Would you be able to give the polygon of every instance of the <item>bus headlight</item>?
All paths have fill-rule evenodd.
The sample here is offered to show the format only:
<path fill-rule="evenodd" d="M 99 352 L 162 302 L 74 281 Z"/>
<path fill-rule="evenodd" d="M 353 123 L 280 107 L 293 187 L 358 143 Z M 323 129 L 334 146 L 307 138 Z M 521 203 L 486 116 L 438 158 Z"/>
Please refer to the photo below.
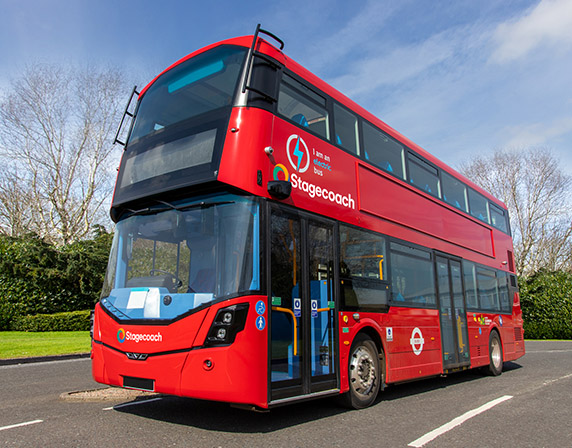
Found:
<path fill-rule="evenodd" d="M 248 303 L 244 303 L 223 308 L 218 311 L 210 329 L 204 344 L 205 347 L 214 346 L 231 345 L 234 341 L 237 333 L 238 333 L 244 329 L 248 312 L 249 305 Z"/>

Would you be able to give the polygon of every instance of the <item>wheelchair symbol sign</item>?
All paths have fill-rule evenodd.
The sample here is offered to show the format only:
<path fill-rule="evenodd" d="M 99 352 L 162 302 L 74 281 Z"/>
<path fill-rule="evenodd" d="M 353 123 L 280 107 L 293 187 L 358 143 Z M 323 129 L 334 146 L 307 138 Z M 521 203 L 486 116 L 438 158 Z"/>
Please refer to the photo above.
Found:
<path fill-rule="evenodd" d="M 313 318 L 317 318 L 318 316 L 318 301 L 316 300 L 311 300 L 311 317 Z"/>
<path fill-rule="evenodd" d="M 299 298 L 294 298 L 293 305 L 294 316 L 297 317 L 301 317 L 301 299 Z"/>
<path fill-rule="evenodd" d="M 261 300 L 257 302 L 256 307 L 256 311 L 258 315 L 263 315 L 265 312 L 265 303 Z"/>

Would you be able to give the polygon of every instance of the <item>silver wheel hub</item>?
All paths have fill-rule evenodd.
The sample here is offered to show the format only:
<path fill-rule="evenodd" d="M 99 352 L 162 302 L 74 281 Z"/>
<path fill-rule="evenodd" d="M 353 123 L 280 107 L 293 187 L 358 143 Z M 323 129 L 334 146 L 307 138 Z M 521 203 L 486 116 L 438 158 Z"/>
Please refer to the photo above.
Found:
<path fill-rule="evenodd" d="M 350 366 L 350 382 L 356 393 L 366 396 L 370 394 L 374 387 L 376 379 L 376 370 L 374 360 L 368 350 L 363 347 L 358 347 L 352 355 Z"/>
<path fill-rule="evenodd" d="M 497 339 L 493 339 L 491 345 L 491 358 L 495 368 L 499 368 L 501 364 L 502 360 L 501 355 L 501 349 L 499 341 Z"/>

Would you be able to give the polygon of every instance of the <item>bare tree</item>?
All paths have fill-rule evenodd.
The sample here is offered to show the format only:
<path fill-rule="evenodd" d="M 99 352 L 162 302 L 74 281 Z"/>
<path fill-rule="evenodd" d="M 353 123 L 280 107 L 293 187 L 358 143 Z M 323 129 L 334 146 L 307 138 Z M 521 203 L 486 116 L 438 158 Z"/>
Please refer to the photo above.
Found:
<path fill-rule="evenodd" d="M 109 200 L 120 150 L 112 146 L 112 139 L 126 89 L 122 74 L 113 70 L 78 70 L 37 64 L 27 69 L 21 77 L 12 83 L 12 88 L 0 101 L 0 158 L 7 170 L 0 173 L 0 225 L 5 233 L 18 234 L 25 230 L 34 232 L 51 241 L 64 244 L 88 235 L 93 225 L 106 223 L 107 207 L 102 206 Z"/>
<path fill-rule="evenodd" d="M 515 249 L 515 260 L 517 275 L 527 275 L 542 269 L 556 270 L 572 268 L 572 216 L 570 196 L 572 184 L 572 179 L 560 169 L 558 162 L 547 148 L 529 148 L 528 149 L 498 150 L 490 157 L 477 157 L 460 167 L 460 171 L 467 177 L 504 202 L 509 210 Z"/>

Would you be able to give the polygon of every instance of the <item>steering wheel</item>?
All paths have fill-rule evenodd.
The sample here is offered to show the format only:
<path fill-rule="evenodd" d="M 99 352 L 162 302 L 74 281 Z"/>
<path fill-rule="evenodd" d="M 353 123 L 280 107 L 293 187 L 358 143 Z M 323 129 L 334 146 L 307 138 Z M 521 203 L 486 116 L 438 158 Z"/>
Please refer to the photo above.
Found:
<path fill-rule="evenodd" d="M 168 271 L 159 269 L 153 269 L 150 271 L 150 275 L 153 276 L 155 272 L 156 273 L 161 273 L 167 275 L 171 278 L 173 279 L 175 286 L 176 290 L 175 291 L 179 289 L 183 284 L 182 280 L 181 280 L 174 274 Z"/>

